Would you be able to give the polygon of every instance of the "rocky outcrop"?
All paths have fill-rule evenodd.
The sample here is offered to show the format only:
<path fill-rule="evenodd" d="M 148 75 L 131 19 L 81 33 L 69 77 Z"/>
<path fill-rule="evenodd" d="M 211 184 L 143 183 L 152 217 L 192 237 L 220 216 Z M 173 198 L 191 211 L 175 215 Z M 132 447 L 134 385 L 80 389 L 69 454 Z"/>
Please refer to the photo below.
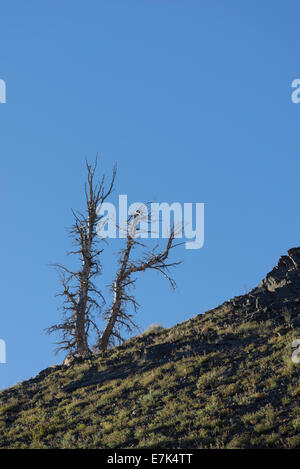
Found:
<path fill-rule="evenodd" d="M 300 291 L 300 248 L 293 248 L 288 251 L 288 256 L 284 256 L 280 257 L 278 264 L 271 272 L 267 274 L 266 278 L 261 282 L 260 286 L 265 288 L 269 291 L 273 293 L 277 290 L 283 293 L 288 293 L 292 291 L 298 290 L 298 294 Z M 281 289 L 284 287 L 288 287 L 283 290 Z"/>
<path fill-rule="evenodd" d="M 299 327 L 300 323 L 300 246 L 289 250 L 287 255 L 280 257 L 277 266 L 270 272 L 266 276 L 261 283 L 248 294 L 234 298 L 227 303 L 229 307 L 232 307 L 238 311 L 243 310 L 243 317 L 248 320 L 250 318 L 259 321 L 270 319 L 278 323 L 287 322 L 290 327 Z"/>

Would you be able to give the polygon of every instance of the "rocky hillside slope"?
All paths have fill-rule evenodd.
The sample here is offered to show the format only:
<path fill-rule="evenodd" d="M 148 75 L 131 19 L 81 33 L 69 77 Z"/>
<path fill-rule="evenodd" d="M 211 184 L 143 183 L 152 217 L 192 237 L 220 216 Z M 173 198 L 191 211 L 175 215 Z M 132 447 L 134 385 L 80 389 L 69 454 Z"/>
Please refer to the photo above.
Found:
<path fill-rule="evenodd" d="M 293 339 L 300 338 L 300 248 L 290 249 L 287 256 L 281 257 L 278 264 L 255 289 L 245 295 L 237 297 L 206 313 L 174 327 L 132 339 L 125 345 L 69 366 L 58 366 L 46 369 L 36 377 L 0 393 L 0 448 L 255 448 L 300 448 L 300 409 L 299 405 L 300 387 L 299 374 L 300 366 L 291 360 Z"/>

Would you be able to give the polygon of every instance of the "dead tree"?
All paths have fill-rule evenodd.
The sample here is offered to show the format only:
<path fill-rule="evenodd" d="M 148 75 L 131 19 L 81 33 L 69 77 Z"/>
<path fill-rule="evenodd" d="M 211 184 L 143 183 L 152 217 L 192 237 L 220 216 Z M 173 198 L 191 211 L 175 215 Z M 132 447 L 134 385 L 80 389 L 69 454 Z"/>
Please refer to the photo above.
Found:
<path fill-rule="evenodd" d="M 173 278 L 170 276 L 169 269 L 178 265 L 181 262 L 167 262 L 168 257 L 172 248 L 179 244 L 174 245 L 175 234 L 172 228 L 166 247 L 163 251 L 157 252 L 158 246 L 149 252 L 145 252 L 144 256 L 141 260 L 133 261 L 131 257 L 133 250 L 136 246 L 146 247 L 142 243 L 138 241 L 136 235 L 138 230 L 137 226 L 143 215 L 139 213 L 129 217 L 127 222 L 128 227 L 125 247 L 119 252 L 119 267 L 114 281 L 111 287 L 113 294 L 113 299 L 111 309 L 105 313 L 106 324 L 99 341 L 98 346 L 98 350 L 106 350 L 108 346 L 113 345 L 116 338 L 121 344 L 124 340 L 121 334 L 121 329 L 123 328 L 131 333 L 137 326 L 133 319 L 133 315 L 127 311 L 127 305 L 131 305 L 135 313 L 139 305 L 134 296 L 130 293 L 130 289 L 134 287 L 137 279 L 132 275 L 151 269 L 156 271 L 163 275 L 169 282 L 172 288 L 176 289 L 176 284 Z"/>
<path fill-rule="evenodd" d="M 88 340 L 91 327 L 100 335 L 95 319 L 95 312 L 100 313 L 104 303 L 103 295 L 94 282 L 95 277 L 101 273 L 101 265 L 98 257 L 102 251 L 99 247 L 100 239 L 97 234 L 97 226 L 103 217 L 99 215 L 101 206 L 112 192 L 116 175 L 116 167 L 114 168 L 110 184 L 106 191 L 104 175 L 100 181 L 94 182 L 97 165 L 97 157 L 93 166 L 86 162 L 87 174 L 87 182 L 85 186 L 85 196 L 86 210 L 84 214 L 73 210 L 74 223 L 70 231 L 76 250 L 69 253 L 79 256 L 81 261 L 81 268 L 75 272 L 60 264 L 55 264 L 60 273 L 62 291 L 59 295 L 63 297 L 63 322 L 47 329 L 48 333 L 61 332 L 62 339 L 59 343 L 58 350 L 64 350 L 73 355 L 83 357 L 89 353 L 89 345 Z"/>

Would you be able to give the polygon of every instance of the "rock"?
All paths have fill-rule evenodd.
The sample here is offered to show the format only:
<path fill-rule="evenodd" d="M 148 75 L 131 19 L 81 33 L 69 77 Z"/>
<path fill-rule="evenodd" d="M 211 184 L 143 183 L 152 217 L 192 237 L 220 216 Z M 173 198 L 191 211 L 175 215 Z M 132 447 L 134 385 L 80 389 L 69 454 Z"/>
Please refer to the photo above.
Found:
<path fill-rule="evenodd" d="M 71 354 L 68 354 L 64 360 L 63 363 L 63 365 L 68 367 L 71 366 L 77 361 L 75 356 Z"/>
<path fill-rule="evenodd" d="M 300 327 L 300 317 L 297 317 L 293 319 L 292 322 L 293 327 Z"/>
<path fill-rule="evenodd" d="M 293 248 L 288 251 L 289 256 L 291 260 L 292 260 L 294 264 L 297 269 L 300 267 L 300 247 L 296 248 Z"/>
<path fill-rule="evenodd" d="M 155 346 L 146 347 L 144 350 L 144 355 L 146 359 L 154 360 L 165 356 L 169 356 L 172 352 L 173 348 L 172 344 L 168 343 L 162 343 L 164 344 L 153 345 Z"/>

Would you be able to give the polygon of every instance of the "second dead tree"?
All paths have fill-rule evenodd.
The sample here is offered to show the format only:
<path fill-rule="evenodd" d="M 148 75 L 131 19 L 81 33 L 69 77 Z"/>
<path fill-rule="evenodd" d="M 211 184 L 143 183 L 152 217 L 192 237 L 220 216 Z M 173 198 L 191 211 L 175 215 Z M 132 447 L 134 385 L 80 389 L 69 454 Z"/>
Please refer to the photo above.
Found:
<path fill-rule="evenodd" d="M 114 344 L 116 338 L 121 344 L 124 340 L 121 334 L 121 329 L 124 328 L 127 332 L 132 333 L 137 326 L 133 319 L 133 315 L 127 311 L 127 306 L 131 305 L 135 313 L 139 305 L 134 296 L 130 293 L 130 289 L 134 288 L 137 279 L 132 276 L 140 272 L 144 272 L 149 269 L 157 271 L 167 279 L 173 289 L 176 289 L 176 284 L 169 272 L 170 268 L 175 267 L 181 262 L 167 262 L 171 249 L 178 244 L 174 245 L 175 234 L 172 228 L 165 249 L 161 251 L 157 251 L 157 246 L 150 251 L 145 253 L 142 259 L 133 261 L 131 257 L 133 250 L 136 246 L 146 247 L 136 237 L 139 222 L 143 216 L 141 215 L 133 215 L 128 218 L 127 223 L 128 227 L 125 247 L 119 252 L 119 267 L 114 281 L 111 287 L 113 294 L 113 299 L 111 309 L 105 313 L 106 324 L 99 341 L 98 346 L 98 350 L 106 350 L 109 346 Z"/>

